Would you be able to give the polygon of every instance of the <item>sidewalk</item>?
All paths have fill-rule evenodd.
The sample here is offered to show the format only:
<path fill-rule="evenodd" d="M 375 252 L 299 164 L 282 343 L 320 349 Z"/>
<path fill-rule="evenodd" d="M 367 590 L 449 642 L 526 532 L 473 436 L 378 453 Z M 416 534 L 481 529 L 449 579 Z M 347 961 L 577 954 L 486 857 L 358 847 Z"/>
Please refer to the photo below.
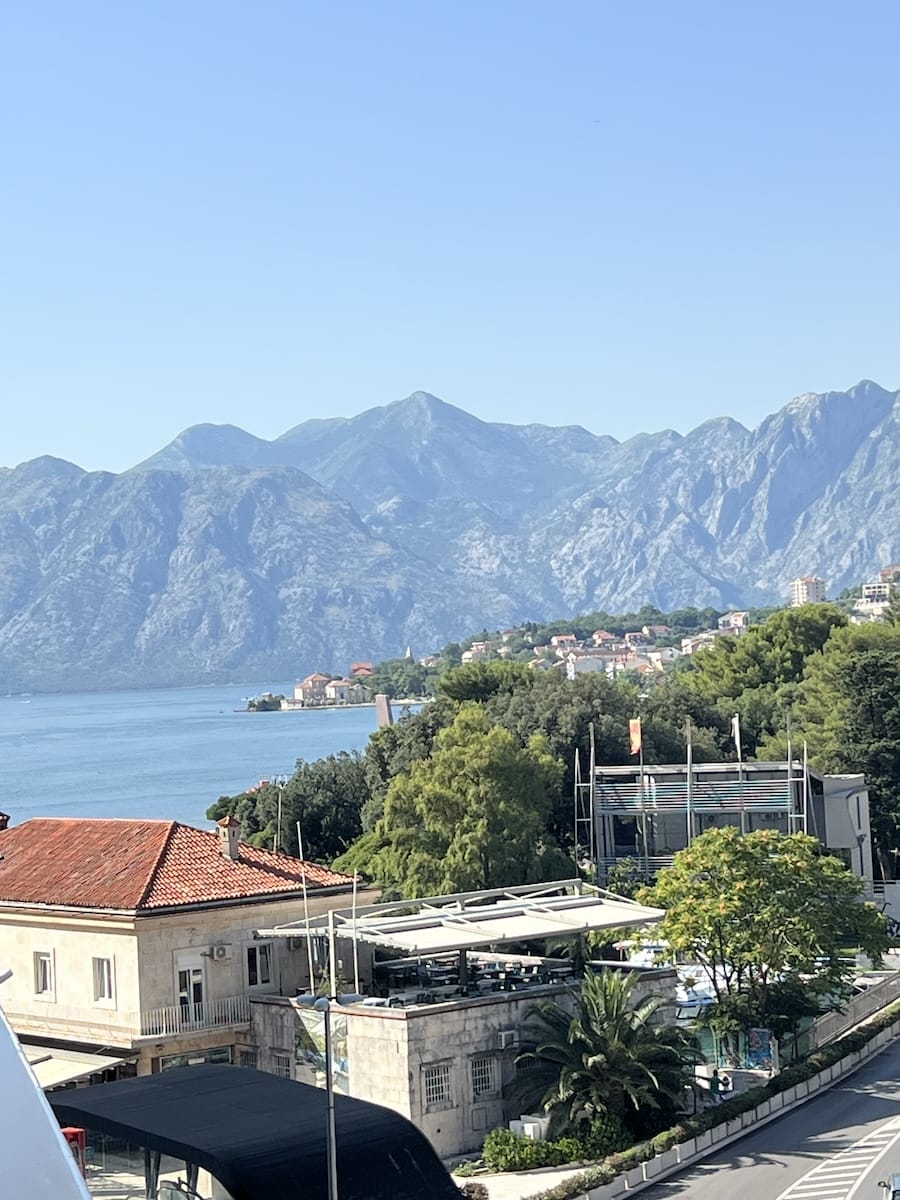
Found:
<path fill-rule="evenodd" d="M 528 1172 L 488 1174 L 469 1177 L 485 1185 L 488 1190 L 490 1200 L 522 1200 L 559 1183 L 570 1177 L 580 1173 L 587 1168 L 583 1165 L 577 1167 L 539 1168 Z M 454 1177 L 457 1183 L 462 1184 L 470 1180 Z"/>

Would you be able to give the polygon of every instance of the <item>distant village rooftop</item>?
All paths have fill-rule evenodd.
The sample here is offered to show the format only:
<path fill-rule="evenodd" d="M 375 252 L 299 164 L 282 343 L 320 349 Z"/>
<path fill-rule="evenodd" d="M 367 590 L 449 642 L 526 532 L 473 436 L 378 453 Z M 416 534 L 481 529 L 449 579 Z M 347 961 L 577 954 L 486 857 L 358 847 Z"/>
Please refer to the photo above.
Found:
<path fill-rule="evenodd" d="M 201 830 L 172 820 L 61 818 L 34 818 L 0 833 L 0 906 L 28 905 L 98 909 L 142 913 L 186 906 L 267 900 L 286 895 L 300 895 L 305 885 L 309 890 L 350 889 L 354 879 L 321 866 L 240 842 L 240 823 L 230 817 L 220 820 L 217 832 Z"/>

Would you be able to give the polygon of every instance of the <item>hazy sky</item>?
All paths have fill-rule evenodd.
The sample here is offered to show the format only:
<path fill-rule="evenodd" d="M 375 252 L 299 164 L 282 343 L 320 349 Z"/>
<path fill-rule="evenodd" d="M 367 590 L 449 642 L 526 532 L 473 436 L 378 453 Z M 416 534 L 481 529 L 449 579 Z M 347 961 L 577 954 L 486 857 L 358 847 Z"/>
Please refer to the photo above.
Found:
<path fill-rule="evenodd" d="M 752 425 L 801 391 L 845 388 L 863 377 L 900 387 L 900 89 L 897 82 L 900 6 L 892 2 L 631 3 L 509 0 L 366 0 L 359 2 L 46 2 L 0 8 L 0 392 L 3 466 L 49 452 L 89 468 L 124 469 L 199 421 L 230 422 L 269 438 L 312 416 L 350 415 L 424 388 L 485 419 L 579 424 L 618 436 L 669 426 L 682 430 L 724 412 Z"/>

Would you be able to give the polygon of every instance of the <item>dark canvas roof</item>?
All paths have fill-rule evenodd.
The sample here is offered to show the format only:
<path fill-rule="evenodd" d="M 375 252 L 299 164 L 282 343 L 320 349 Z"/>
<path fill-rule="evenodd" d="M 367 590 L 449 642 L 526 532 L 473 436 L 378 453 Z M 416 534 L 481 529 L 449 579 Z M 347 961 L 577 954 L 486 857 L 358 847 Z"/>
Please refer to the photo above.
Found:
<path fill-rule="evenodd" d="M 210 1171 L 237 1200 L 326 1200 L 326 1096 L 324 1090 L 250 1069 L 206 1064 L 48 1095 L 51 1105 L 61 1122 L 107 1133 L 196 1164 Z M 340 1200 L 459 1200 L 459 1192 L 424 1135 L 405 1118 L 385 1108 L 338 1094 L 335 1099 Z"/>

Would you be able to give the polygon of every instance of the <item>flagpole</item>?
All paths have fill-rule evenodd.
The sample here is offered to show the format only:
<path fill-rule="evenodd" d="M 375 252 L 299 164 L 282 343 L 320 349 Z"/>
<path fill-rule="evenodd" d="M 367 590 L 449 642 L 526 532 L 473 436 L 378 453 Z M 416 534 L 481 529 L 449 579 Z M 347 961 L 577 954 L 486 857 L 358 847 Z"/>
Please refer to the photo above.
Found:
<path fill-rule="evenodd" d="M 309 975 L 309 990 L 313 995 L 316 991 L 313 962 L 313 955 L 310 932 L 310 917 L 308 903 L 307 883 L 305 865 L 305 861 L 303 857 L 303 846 L 301 824 L 299 819 L 296 824 L 298 839 L 298 848 L 299 856 L 304 865 L 302 869 L 302 891 Z"/>
<path fill-rule="evenodd" d="M 786 716 L 787 750 L 787 776 L 789 805 L 787 830 L 789 834 L 795 832 L 794 823 L 795 799 L 793 785 L 792 750 L 792 739 L 791 716 L 790 710 L 788 710 Z"/>
<path fill-rule="evenodd" d="M 803 747 L 803 797 L 802 820 L 802 831 L 807 834 L 807 820 L 808 798 L 809 786 L 808 763 L 808 747 L 807 742 L 804 738 Z"/>
<path fill-rule="evenodd" d="M 739 792 L 741 833 L 746 834 L 746 816 L 744 790 L 742 747 L 739 713 L 735 713 L 732 722 L 732 728 L 737 754 Z"/>
<path fill-rule="evenodd" d="M 687 718 L 685 727 L 686 743 L 686 755 L 687 773 L 686 777 L 687 787 L 687 846 L 691 846 L 693 835 L 692 804 L 692 730 L 690 718 Z"/>
<path fill-rule="evenodd" d="M 649 862 L 649 852 L 647 828 L 647 818 L 645 808 L 645 790 L 643 740 L 642 724 L 640 730 L 639 763 L 641 798 L 641 813 L 642 835 L 644 847 L 645 870 L 648 877 L 650 873 Z"/>

